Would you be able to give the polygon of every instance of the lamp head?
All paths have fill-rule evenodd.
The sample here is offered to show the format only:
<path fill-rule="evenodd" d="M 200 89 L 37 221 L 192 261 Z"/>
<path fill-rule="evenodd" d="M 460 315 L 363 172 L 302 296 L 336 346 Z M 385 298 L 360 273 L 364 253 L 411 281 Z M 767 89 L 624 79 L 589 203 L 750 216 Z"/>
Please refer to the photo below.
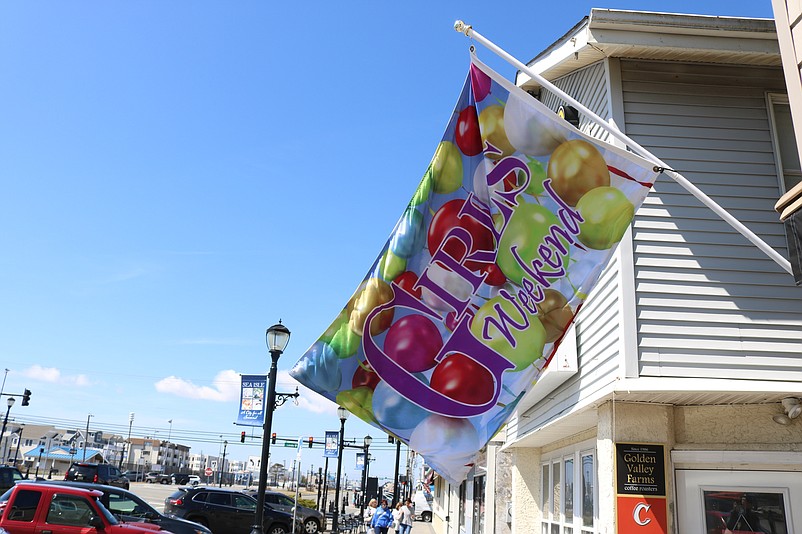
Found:
<path fill-rule="evenodd" d="M 366 435 L 364 439 L 364 444 L 367 448 L 368 447 L 372 444 L 372 438 L 370 435 Z"/>
<path fill-rule="evenodd" d="M 338 417 L 341 421 L 345 421 L 348 417 L 349 413 L 349 411 L 343 407 L 339 406 L 337 410 Z"/>
<path fill-rule="evenodd" d="M 266 332 L 266 343 L 268 348 L 271 352 L 275 351 L 279 352 L 283 352 L 288 344 L 291 335 L 289 330 L 280 322 L 268 328 Z"/>
<path fill-rule="evenodd" d="M 8 408 L 14 407 L 13 406 L 14 404 L 16 399 L 13 397 L 9 397 L 7 400 L 7 404 Z"/>
<path fill-rule="evenodd" d="M 781 400 L 784 409 L 790 419 L 794 419 L 798 417 L 802 414 L 802 404 L 798 398 L 794 397 L 787 397 Z"/>

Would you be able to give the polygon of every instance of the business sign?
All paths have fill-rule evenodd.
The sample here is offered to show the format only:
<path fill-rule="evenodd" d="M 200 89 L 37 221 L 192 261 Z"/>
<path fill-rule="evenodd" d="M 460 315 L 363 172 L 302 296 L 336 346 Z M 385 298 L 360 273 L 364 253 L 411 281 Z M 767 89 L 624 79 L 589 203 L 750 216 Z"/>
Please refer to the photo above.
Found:
<path fill-rule="evenodd" d="M 666 474 L 665 463 L 665 450 L 662 444 L 631 443 L 616 443 L 617 532 L 624 534 L 664 534 L 668 533 L 667 524 Z"/>
<path fill-rule="evenodd" d="M 241 375 L 241 396 L 239 413 L 237 421 L 237 425 L 254 426 L 263 426 L 264 422 L 265 408 L 265 397 L 267 378 L 265 375 Z"/>
<path fill-rule="evenodd" d="M 324 457 L 329 458 L 338 458 L 339 431 L 326 431 L 325 436 Z"/>

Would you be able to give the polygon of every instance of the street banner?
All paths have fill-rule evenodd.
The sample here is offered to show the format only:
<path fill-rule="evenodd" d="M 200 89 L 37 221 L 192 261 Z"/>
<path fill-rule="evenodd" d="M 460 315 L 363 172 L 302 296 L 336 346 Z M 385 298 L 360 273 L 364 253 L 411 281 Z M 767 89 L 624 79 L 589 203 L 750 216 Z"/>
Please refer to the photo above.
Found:
<path fill-rule="evenodd" d="M 580 132 L 534 98 L 474 59 L 454 113 L 421 181 L 391 235 L 357 289 L 333 322 L 292 368 L 291 376 L 378 428 L 403 440 L 451 483 L 464 480 L 478 452 L 506 422 L 525 393 L 533 387 L 613 253 L 656 178 L 652 163 Z"/>
<path fill-rule="evenodd" d="M 356 453 L 356 464 L 355 469 L 358 470 L 364 470 L 365 466 L 365 453 Z"/>
<path fill-rule="evenodd" d="M 339 436 L 339 431 L 326 431 L 325 434 L 324 457 L 329 458 L 338 458 Z"/>
<path fill-rule="evenodd" d="M 247 426 L 263 426 L 265 413 L 265 397 L 267 378 L 265 375 L 241 375 L 241 394 L 240 407 L 238 417 L 236 424 Z"/>

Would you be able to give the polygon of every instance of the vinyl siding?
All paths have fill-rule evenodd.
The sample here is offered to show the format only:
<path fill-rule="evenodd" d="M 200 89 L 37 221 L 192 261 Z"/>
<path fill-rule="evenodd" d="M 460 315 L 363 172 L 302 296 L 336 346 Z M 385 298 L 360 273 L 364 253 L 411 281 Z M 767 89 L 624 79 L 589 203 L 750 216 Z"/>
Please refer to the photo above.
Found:
<path fill-rule="evenodd" d="M 617 377 L 620 345 L 618 328 L 619 268 L 616 254 L 577 316 L 576 324 L 578 372 L 526 413 L 526 418 L 511 420 L 507 428 L 511 435 L 519 435 L 561 416 L 564 412 L 585 399 L 593 397 Z M 604 64 L 599 62 L 554 81 L 555 85 L 587 106 L 598 115 L 605 118 L 609 116 L 608 95 Z M 608 138 L 607 132 L 580 115 L 580 130 L 595 137 Z M 541 95 L 542 101 L 551 109 L 556 110 L 563 102 L 552 93 L 544 89 Z"/>
<path fill-rule="evenodd" d="M 794 287 L 792 278 L 732 228 L 667 176 L 661 176 L 636 216 L 633 232 L 640 376 L 724 378 L 802 381 L 802 288 Z M 783 72 L 778 68 L 752 68 L 639 61 L 621 61 L 626 133 L 676 169 L 780 253 L 787 254 L 784 230 L 772 207 L 780 194 L 765 93 L 784 92 Z"/>

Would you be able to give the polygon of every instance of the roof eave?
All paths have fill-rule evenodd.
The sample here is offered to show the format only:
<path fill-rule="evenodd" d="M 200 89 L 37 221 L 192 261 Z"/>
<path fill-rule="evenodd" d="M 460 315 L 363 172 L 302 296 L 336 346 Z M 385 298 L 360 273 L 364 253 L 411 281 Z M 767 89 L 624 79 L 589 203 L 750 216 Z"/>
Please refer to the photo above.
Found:
<path fill-rule="evenodd" d="M 635 59 L 776 66 L 782 65 L 774 21 L 769 19 L 726 17 L 597 9 L 592 9 L 589 17 L 585 17 L 567 33 L 535 57 L 527 66 L 540 76 L 552 80 L 608 57 Z M 523 72 L 517 72 L 516 84 L 527 89 L 534 89 L 540 85 Z"/>

